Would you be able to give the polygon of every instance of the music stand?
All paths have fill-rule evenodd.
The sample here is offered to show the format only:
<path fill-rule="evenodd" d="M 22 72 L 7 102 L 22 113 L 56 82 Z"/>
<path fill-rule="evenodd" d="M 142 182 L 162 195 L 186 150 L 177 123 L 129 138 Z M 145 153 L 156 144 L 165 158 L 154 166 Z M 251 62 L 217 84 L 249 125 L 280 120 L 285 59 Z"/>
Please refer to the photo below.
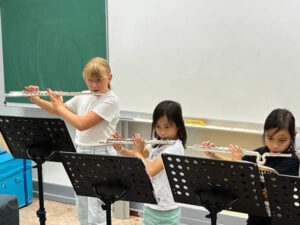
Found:
<path fill-rule="evenodd" d="M 210 213 L 207 217 L 211 217 L 211 225 L 217 225 L 217 214 L 225 209 L 247 213 L 260 216 L 268 216 L 263 198 L 259 171 L 255 163 L 217 160 L 204 158 L 165 154 L 161 154 L 175 202 L 201 206 L 205 207 Z"/>
<path fill-rule="evenodd" d="M 58 151 L 66 151 L 77 152 L 73 144 L 64 121 L 60 119 L 33 118 L 23 117 L 0 116 L 0 130 L 5 141 L 10 151 L 14 158 L 32 159 L 36 164 L 38 179 L 39 203 L 40 207 L 37 213 L 41 225 L 44 225 L 46 220 L 46 214 L 44 206 L 43 183 L 42 164 L 46 161 L 50 161 L 61 162 Z"/>
<path fill-rule="evenodd" d="M 265 184 L 269 201 L 271 213 L 272 221 L 272 225 L 293 224 L 298 224 L 300 219 L 300 178 L 298 177 L 284 175 L 280 175 L 275 173 L 267 173 L 269 174 L 264 174 Z"/>
<path fill-rule="evenodd" d="M 81 154 L 77 154 L 60 152 L 61 158 L 66 171 L 70 179 L 74 189 L 77 195 L 96 197 L 102 200 L 104 204 L 102 206 L 103 210 L 106 210 L 106 219 L 107 225 L 111 225 L 111 205 L 116 201 L 121 200 L 145 203 L 157 204 L 154 194 L 154 191 L 149 177 L 145 169 L 145 166 L 141 159 L 133 157 L 112 156 L 102 155 Z"/>

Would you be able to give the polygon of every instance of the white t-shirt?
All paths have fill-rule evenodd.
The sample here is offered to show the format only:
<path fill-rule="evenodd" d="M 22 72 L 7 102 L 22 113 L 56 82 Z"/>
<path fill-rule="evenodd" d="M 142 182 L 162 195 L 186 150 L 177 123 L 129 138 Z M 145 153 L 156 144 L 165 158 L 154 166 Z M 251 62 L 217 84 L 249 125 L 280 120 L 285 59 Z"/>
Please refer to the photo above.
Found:
<path fill-rule="evenodd" d="M 65 103 L 66 107 L 70 110 L 78 115 L 84 115 L 89 112 L 92 111 L 102 118 L 104 120 L 96 125 L 84 131 L 76 130 L 75 140 L 75 144 L 81 146 L 102 146 L 99 144 L 99 140 L 104 140 L 110 138 L 115 131 L 118 122 L 120 117 L 120 112 L 119 99 L 111 90 L 108 93 L 102 96 L 86 95 L 79 95 L 74 97 Z"/>
<path fill-rule="evenodd" d="M 163 211 L 170 210 L 180 207 L 174 201 L 168 180 L 165 170 L 163 168 L 163 170 L 153 177 L 151 179 L 156 198 L 158 204 L 157 205 L 153 204 L 145 204 L 146 206 L 155 210 L 159 210 Z M 184 148 L 182 144 L 181 140 L 178 139 L 174 144 L 170 145 L 163 145 L 159 147 L 154 148 L 150 145 L 147 145 L 146 148 L 149 152 L 149 160 L 154 161 L 157 157 L 163 153 L 167 153 L 179 155 L 183 155 L 184 153 Z"/>

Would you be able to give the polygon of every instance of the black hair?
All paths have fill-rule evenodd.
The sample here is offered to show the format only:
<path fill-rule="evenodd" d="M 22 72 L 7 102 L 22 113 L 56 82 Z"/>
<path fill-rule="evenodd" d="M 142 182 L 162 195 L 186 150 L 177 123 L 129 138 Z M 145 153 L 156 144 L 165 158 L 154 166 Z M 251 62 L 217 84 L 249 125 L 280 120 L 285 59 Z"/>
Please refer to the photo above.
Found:
<path fill-rule="evenodd" d="M 153 119 L 151 132 L 151 136 L 153 136 L 153 133 L 155 138 L 160 139 L 160 138 L 157 134 L 155 129 L 157 122 L 161 117 L 166 116 L 169 121 L 175 123 L 178 129 L 177 134 L 178 138 L 182 141 L 184 148 L 187 140 L 187 135 L 185 126 L 182 114 L 182 109 L 180 104 L 174 101 L 168 100 L 166 100 L 159 103 L 154 110 L 153 115 Z"/>
<path fill-rule="evenodd" d="M 292 152 L 293 154 L 295 151 L 295 140 L 296 132 L 295 123 L 295 119 L 292 113 L 286 109 L 283 109 L 280 108 L 273 110 L 268 116 L 265 121 L 264 128 L 264 132 L 263 137 L 265 137 L 265 132 L 272 129 L 276 129 L 273 135 L 280 131 L 284 129 L 287 129 L 290 135 L 291 139 L 291 143 L 288 150 Z"/>

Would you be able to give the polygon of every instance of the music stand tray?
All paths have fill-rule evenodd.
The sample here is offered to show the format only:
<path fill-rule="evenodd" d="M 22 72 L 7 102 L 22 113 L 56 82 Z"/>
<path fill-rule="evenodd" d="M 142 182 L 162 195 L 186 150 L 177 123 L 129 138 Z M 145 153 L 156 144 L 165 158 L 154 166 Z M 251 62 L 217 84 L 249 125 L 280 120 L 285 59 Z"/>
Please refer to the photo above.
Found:
<path fill-rule="evenodd" d="M 76 152 L 76 150 L 63 120 L 59 119 L 37 118 L 22 117 L 4 116 L 0 116 L 0 131 L 6 144 L 14 158 L 29 159 L 33 160 L 36 164 L 38 175 L 39 197 L 40 209 L 36 212 L 40 220 L 40 224 L 44 225 L 46 220 L 46 214 L 44 206 L 43 189 L 43 185 L 42 164 L 47 161 L 61 162 L 59 154 L 56 154 L 60 151 L 65 151 Z"/>
<path fill-rule="evenodd" d="M 60 152 L 62 162 L 74 188 L 77 195 L 100 198 L 105 203 L 102 207 L 106 212 L 107 225 L 111 225 L 111 205 L 116 201 L 121 200 L 145 203 L 156 204 L 157 203 L 151 181 L 146 171 L 145 166 L 141 159 L 133 157 L 112 156 L 104 155 L 78 154 L 64 152 Z"/>
<path fill-rule="evenodd" d="M 281 175 L 274 173 L 264 174 L 265 183 L 270 206 L 272 221 L 272 225 L 294 224 L 298 224 L 300 220 L 300 178 L 293 176 Z"/>
<path fill-rule="evenodd" d="M 211 224 L 216 225 L 217 213 L 225 209 L 261 216 L 268 216 L 262 193 L 260 177 L 258 168 L 255 163 L 236 161 L 227 161 L 196 157 L 167 154 L 162 154 L 163 161 L 175 202 L 201 206 L 205 207 L 211 213 L 207 216 L 211 218 Z"/>

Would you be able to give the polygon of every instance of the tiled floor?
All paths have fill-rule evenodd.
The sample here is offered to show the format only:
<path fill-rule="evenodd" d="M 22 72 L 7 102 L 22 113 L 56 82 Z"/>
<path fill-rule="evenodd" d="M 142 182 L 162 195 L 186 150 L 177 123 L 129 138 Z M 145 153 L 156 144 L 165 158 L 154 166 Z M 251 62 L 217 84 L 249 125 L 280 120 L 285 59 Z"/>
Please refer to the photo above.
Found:
<path fill-rule="evenodd" d="M 45 200 L 46 218 L 47 218 L 46 223 L 48 225 L 79 225 L 76 215 L 76 210 L 74 205 L 51 201 Z M 39 219 L 36 214 L 36 212 L 39 208 L 39 204 L 38 199 L 34 198 L 33 202 L 28 206 L 24 207 L 19 211 L 20 225 L 39 225 Z M 129 219 L 119 220 L 112 218 L 112 225 L 142 225 L 142 220 L 138 217 L 132 217 Z"/>

